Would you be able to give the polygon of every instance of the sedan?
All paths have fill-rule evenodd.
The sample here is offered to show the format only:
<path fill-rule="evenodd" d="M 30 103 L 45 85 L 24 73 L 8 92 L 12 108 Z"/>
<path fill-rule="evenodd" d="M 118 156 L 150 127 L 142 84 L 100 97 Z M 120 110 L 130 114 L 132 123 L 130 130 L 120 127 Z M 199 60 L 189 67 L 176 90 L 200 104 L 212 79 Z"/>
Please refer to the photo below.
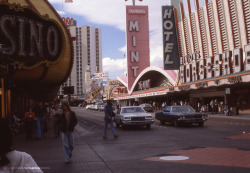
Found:
<path fill-rule="evenodd" d="M 105 105 L 100 105 L 99 110 L 100 111 L 104 111 Z"/>
<path fill-rule="evenodd" d="M 207 114 L 201 113 L 196 113 L 194 109 L 190 106 L 167 106 L 161 111 L 156 112 L 155 114 L 155 118 L 161 122 L 161 124 L 165 124 L 165 122 L 170 123 L 175 125 L 173 126 L 178 126 L 182 124 L 192 124 L 194 123 L 200 125 L 198 126 L 203 126 L 205 121 L 208 119 Z"/>
<path fill-rule="evenodd" d="M 118 110 L 116 115 L 114 118 L 115 124 L 116 122 L 116 126 L 118 129 L 121 125 L 122 127 L 130 125 L 137 126 L 146 126 L 147 130 L 151 128 L 151 124 L 155 123 L 154 122 L 152 115 L 145 112 L 145 111 L 142 107 L 138 106 L 129 106 L 127 107 L 122 107 L 119 109 Z"/>

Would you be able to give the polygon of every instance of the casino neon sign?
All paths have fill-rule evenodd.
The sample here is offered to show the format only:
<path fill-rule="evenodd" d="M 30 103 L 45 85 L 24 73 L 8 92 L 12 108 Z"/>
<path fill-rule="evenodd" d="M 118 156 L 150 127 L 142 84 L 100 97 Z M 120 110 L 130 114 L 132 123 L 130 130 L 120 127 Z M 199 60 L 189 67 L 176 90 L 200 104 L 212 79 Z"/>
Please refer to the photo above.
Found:
<path fill-rule="evenodd" d="M 62 49 L 62 31 L 58 24 L 54 21 L 48 19 L 48 16 L 42 16 L 37 13 L 28 7 L 21 7 L 20 5 L 6 4 L 0 4 L 0 44 L 4 45 L 5 49 L 0 52 L 0 58 L 6 58 L 13 59 L 14 61 L 22 63 L 24 66 L 29 67 L 34 65 L 41 61 L 56 61 L 58 58 Z"/>

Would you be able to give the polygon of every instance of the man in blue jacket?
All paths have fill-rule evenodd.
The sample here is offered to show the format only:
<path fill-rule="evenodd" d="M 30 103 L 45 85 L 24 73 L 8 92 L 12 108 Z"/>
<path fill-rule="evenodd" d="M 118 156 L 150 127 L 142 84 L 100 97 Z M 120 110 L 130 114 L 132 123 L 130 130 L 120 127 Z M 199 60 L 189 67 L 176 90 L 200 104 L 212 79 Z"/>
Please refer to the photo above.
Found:
<path fill-rule="evenodd" d="M 104 109 L 105 116 L 104 119 L 104 126 L 103 135 L 103 139 L 107 139 L 107 130 L 108 124 L 110 124 L 112 132 L 113 132 L 114 138 L 115 139 L 117 139 L 119 136 L 117 134 L 113 124 L 112 115 L 114 115 L 113 109 L 112 106 L 112 102 L 111 100 L 107 100 L 107 104 Z"/>

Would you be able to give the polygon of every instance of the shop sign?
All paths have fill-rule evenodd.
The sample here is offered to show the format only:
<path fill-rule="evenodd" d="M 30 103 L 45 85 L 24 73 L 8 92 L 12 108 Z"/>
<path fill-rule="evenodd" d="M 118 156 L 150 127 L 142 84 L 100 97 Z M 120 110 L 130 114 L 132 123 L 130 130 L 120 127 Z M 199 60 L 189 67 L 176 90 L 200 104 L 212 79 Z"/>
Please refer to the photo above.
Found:
<path fill-rule="evenodd" d="M 172 6 L 162 6 L 162 13 L 163 33 L 163 45 L 164 69 L 167 70 L 179 70 L 180 64 L 179 54 L 178 43 L 177 35 L 176 30 L 176 24 L 175 17 L 174 7 Z"/>
<path fill-rule="evenodd" d="M 105 73 L 94 73 L 92 78 L 97 79 L 101 79 L 109 77 L 108 76 L 108 72 L 103 72 Z"/>
<path fill-rule="evenodd" d="M 143 90 L 151 88 L 151 80 L 149 79 L 147 80 L 138 82 L 138 90 Z"/>
<path fill-rule="evenodd" d="M 242 80 L 241 76 L 234 76 L 236 77 L 232 77 L 228 78 L 228 82 L 231 84 L 233 84 L 237 83 L 242 82 Z"/>
<path fill-rule="evenodd" d="M 218 54 L 213 57 L 207 57 L 204 59 L 201 58 L 199 52 L 195 52 L 194 54 L 185 56 L 186 57 L 181 57 L 180 66 L 180 81 L 181 83 L 185 83 L 200 80 L 216 77 L 224 76 L 241 72 L 250 70 L 250 45 L 246 45 L 244 49 L 245 51 L 244 54 L 242 48 L 237 48 L 232 51 L 228 51 L 221 54 Z M 244 55 L 245 53 L 245 58 L 243 58 L 243 53 Z"/>
<path fill-rule="evenodd" d="M 62 19 L 66 26 L 69 27 L 74 25 L 74 19 L 72 18 L 66 17 L 68 18 L 62 17 Z"/>
<path fill-rule="evenodd" d="M 199 83 L 195 84 L 195 87 L 199 88 L 204 87 L 208 87 L 208 82 L 201 82 L 203 83 Z"/>
<path fill-rule="evenodd" d="M 153 96 L 155 94 L 153 93 L 147 93 L 146 96 Z"/>
<path fill-rule="evenodd" d="M 190 89 L 191 86 L 189 85 L 182 85 L 184 86 L 179 86 L 178 89 L 181 90 L 186 90 Z"/>
<path fill-rule="evenodd" d="M 140 94 L 140 97 L 146 97 L 146 94 Z"/>
<path fill-rule="evenodd" d="M 154 93 L 156 94 L 154 95 L 162 95 L 166 94 L 166 91 L 159 91 Z"/>
<path fill-rule="evenodd" d="M 29 67 L 34 66 L 42 61 L 56 61 L 58 58 L 62 50 L 62 37 L 63 35 L 62 30 L 58 24 L 47 16 L 42 16 L 37 12 L 30 7 L 17 4 L 0 3 L 0 42 L 5 51 L 0 51 L 0 63 L 5 61 L 11 60 L 20 66 L 25 67 Z"/>
<path fill-rule="evenodd" d="M 225 88 L 225 94 L 229 95 L 230 93 L 230 88 Z"/>

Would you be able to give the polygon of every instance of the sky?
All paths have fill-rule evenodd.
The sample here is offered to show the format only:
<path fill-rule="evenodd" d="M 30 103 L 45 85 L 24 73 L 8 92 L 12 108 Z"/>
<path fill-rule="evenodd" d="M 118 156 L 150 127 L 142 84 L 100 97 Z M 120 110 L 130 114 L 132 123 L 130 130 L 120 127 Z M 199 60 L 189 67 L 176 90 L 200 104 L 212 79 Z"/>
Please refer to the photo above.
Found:
<path fill-rule="evenodd" d="M 126 5 L 132 5 L 132 0 L 124 1 L 126 0 L 73 0 L 73 3 L 65 3 L 64 4 L 65 0 L 49 0 L 49 1 L 62 17 L 67 17 L 74 18 L 74 20 L 77 20 L 77 26 L 87 25 L 102 29 L 102 42 L 103 72 L 109 72 L 109 78 L 115 79 L 118 76 L 125 75 L 127 66 L 126 55 L 126 9 L 125 11 Z M 168 5 L 169 0 L 144 0 L 142 1 L 136 0 L 136 5 L 147 5 L 149 9 L 150 51 L 150 65 L 162 67 L 163 65 L 163 54 L 162 21 L 161 10 L 162 6 Z M 186 0 L 183 1 L 184 9 L 186 6 Z"/>

